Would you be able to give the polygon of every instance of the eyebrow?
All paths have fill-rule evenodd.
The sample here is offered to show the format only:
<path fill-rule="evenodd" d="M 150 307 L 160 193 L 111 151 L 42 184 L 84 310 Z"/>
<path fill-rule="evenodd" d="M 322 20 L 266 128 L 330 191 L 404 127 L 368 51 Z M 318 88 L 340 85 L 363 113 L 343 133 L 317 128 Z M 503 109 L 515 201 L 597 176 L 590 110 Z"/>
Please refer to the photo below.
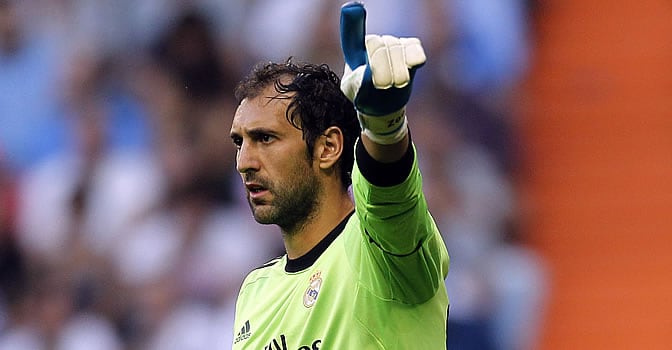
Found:
<path fill-rule="evenodd" d="M 269 128 L 261 127 L 256 127 L 258 128 L 254 128 L 247 130 L 246 134 L 250 135 L 253 139 L 259 138 L 263 135 L 269 135 L 278 136 L 279 134 L 277 131 Z M 231 137 L 240 137 L 239 133 L 232 131 L 230 134 Z"/>
<path fill-rule="evenodd" d="M 248 134 L 252 136 L 253 138 L 257 138 L 262 135 L 278 135 L 278 132 L 272 129 L 260 127 L 259 128 L 255 128 L 248 130 Z"/>

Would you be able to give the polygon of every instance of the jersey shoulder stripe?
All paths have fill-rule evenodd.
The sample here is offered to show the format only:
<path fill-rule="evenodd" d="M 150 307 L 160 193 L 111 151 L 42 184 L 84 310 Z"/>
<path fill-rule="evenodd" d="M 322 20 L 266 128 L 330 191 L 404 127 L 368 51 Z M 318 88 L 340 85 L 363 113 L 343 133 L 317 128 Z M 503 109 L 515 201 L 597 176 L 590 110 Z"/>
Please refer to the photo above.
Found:
<path fill-rule="evenodd" d="M 258 267 L 252 270 L 253 271 L 254 271 L 266 268 L 273 266 L 278 263 L 282 260 L 283 256 L 278 256 Z"/>
<path fill-rule="evenodd" d="M 284 258 L 284 256 L 280 256 L 275 258 L 260 266 L 250 271 L 245 278 L 242 284 L 242 286 L 248 285 L 253 283 L 259 280 L 267 277 L 273 273 L 273 269 L 276 269 L 278 265 Z"/>

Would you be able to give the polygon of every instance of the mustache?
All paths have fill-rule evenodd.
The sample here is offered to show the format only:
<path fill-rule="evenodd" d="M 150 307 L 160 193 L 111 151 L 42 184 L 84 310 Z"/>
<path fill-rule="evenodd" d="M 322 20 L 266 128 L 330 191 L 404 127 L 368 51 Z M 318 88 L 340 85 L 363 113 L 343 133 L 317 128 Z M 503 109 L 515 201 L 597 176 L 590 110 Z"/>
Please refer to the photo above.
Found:
<path fill-rule="evenodd" d="M 258 184 L 258 185 L 267 189 L 270 188 L 270 181 L 264 178 L 259 176 L 255 173 L 244 173 L 243 178 L 244 182 L 250 182 Z"/>

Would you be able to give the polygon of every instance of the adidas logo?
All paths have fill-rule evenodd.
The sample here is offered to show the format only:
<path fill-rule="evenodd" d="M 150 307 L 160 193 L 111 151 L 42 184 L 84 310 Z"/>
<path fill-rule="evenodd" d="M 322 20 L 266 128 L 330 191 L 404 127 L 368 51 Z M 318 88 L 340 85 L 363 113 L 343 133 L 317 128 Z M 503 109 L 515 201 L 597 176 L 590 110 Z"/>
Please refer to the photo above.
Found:
<path fill-rule="evenodd" d="M 244 325 L 241 329 L 237 334 L 235 338 L 234 343 L 235 344 L 243 340 L 250 338 L 251 334 L 250 328 L 250 324 L 249 320 L 247 320 Z"/>

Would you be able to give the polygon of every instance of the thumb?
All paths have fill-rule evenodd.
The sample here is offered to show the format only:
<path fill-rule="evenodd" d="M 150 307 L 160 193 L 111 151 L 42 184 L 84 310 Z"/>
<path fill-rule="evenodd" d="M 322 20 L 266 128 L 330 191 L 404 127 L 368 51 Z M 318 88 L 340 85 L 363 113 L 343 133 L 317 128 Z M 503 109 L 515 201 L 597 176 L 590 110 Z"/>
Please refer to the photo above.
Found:
<path fill-rule="evenodd" d="M 365 29 L 366 11 L 362 3 L 358 2 L 349 2 L 342 6 L 341 11 L 340 28 L 341 44 L 346 64 L 353 70 L 362 65 L 367 64 L 367 53 L 365 43 Z"/>

